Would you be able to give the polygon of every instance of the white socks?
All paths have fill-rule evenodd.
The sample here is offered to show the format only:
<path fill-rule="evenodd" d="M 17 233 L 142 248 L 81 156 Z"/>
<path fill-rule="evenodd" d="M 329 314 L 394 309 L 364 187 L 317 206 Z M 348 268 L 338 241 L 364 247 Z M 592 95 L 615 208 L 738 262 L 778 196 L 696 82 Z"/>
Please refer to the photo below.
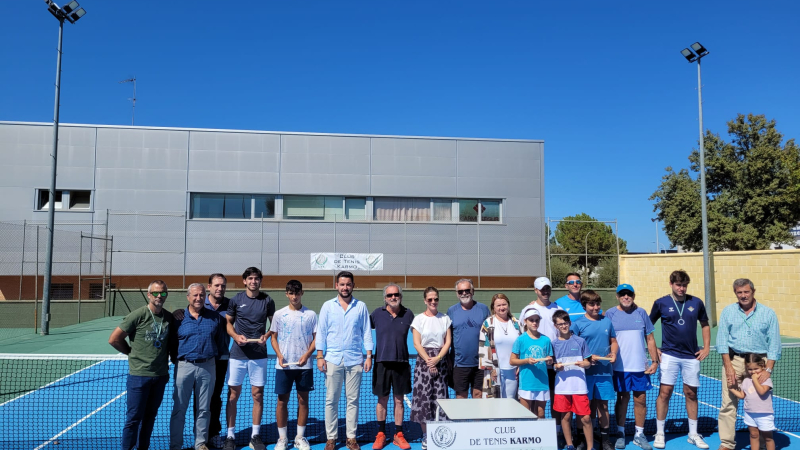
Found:
<path fill-rule="evenodd" d="M 304 437 L 304 434 L 306 426 L 299 426 L 298 424 L 297 429 L 297 437 Z"/>
<path fill-rule="evenodd" d="M 252 432 L 251 437 L 253 437 L 259 434 L 260 425 L 258 424 L 253 424 L 252 427 Z"/>
<path fill-rule="evenodd" d="M 697 427 L 698 421 L 696 420 L 688 419 L 689 429 L 689 436 L 693 436 L 697 434 Z"/>
<path fill-rule="evenodd" d="M 657 434 L 664 434 L 665 420 L 658 420 L 656 421 L 657 429 Z"/>
<path fill-rule="evenodd" d="M 644 427 L 635 426 L 635 436 L 644 436 Z"/>
<path fill-rule="evenodd" d="M 235 440 L 235 427 L 231 427 L 227 428 L 227 437 L 234 438 Z"/>
<path fill-rule="evenodd" d="M 278 427 L 279 437 L 279 439 L 287 439 L 287 433 L 288 427 Z"/>

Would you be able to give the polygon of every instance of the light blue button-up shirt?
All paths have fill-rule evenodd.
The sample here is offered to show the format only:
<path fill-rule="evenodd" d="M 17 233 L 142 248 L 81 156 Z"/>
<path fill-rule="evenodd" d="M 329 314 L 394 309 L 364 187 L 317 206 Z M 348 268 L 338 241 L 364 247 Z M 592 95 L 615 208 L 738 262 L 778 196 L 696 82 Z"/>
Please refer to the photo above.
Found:
<path fill-rule="evenodd" d="M 326 361 L 338 365 L 352 366 L 363 364 L 363 350 L 373 351 L 373 342 L 368 310 L 364 303 L 353 297 L 346 310 L 340 307 L 338 296 L 322 304 L 319 316 L 316 334 L 316 350 L 324 353 Z"/>
<path fill-rule="evenodd" d="M 739 353 L 752 353 L 767 354 L 767 359 L 775 361 L 779 360 L 781 355 L 781 343 L 778 319 L 774 310 L 756 301 L 756 306 L 750 314 L 746 315 L 738 302 L 724 308 L 720 316 L 716 341 L 718 353 L 728 353 L 730 348 Z"/>

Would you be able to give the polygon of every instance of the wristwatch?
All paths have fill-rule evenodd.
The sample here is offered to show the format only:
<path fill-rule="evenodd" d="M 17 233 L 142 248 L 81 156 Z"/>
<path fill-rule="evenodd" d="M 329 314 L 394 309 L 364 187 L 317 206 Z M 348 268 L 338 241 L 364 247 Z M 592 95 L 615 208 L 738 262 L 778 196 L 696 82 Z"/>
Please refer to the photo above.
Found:
<path fill-rule="evenodd" d="M 773 373 L 773 372 L 772 368 L 766 368 L 766 371 L 771 374 Z"/>

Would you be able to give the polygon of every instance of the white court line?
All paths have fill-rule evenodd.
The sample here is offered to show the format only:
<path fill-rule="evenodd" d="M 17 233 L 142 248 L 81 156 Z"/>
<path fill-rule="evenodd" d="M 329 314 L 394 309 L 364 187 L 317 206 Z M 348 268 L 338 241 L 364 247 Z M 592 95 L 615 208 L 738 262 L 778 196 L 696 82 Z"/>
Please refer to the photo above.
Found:
<path fill-rule="evenodd" d="M 411 400 L 409 400 L 407 393 L 404 397 L 405 404 L 410 408 L 412 408 L 412 404 Z"/>
<path fill-rule="evenodd" d="M 698 404 L 702 404 L 720 411 L 722 409 L 715 406 L 705 402 L 701 401 L 698 398 Z M 776 430 L 788 435 L 792 436 L 796 438 L 800 439 L 800 436 L 780 429 L 776 427 Z M 673 395 L 677 395 L 681 396 L 685 398 L 685 397 L 682 393 L 674 392 L 673 391 Z M 737 413 L 737 417 L 744 419 L 743 416 Z"/>
<path fill-rule="evenodd" d="M 103 405 L 93 411 L 51 438 L 47 441 L 35 448 L 34 450 L 39 450 L 48 445 L 75 427 L 89 418 L 114 402 L 125 395 L 128 391 L 124 391 L 114 398 L 110 400 Z"/>
<path fill-rule="evenodd" d="M 55 384 L 81 372 L 91 368 L 107 360 L 101 360 L 91 365 L 67 375 L 44 386 L 34 389 L 16 397 L 0 404 L 0 407 L 24 397 L 28 395 Z"/>
<path fill-rule="evenodd" d="M 773 397 L 782 399 L 782 400 L 795 403 L 800 404 L 800 402 L 790 399 L 784 397 L 778 396 L 773 393 Z M 711 379 L 721 383 L 721 380 L 713 377 L 701 374 L 699 376 Z"/>

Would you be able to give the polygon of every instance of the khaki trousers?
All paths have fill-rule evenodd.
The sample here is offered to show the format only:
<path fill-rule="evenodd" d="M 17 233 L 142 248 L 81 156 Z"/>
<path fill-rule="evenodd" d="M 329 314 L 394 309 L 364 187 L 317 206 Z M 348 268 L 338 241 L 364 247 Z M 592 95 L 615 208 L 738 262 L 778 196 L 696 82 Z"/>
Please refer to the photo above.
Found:
<path fill-rule="evenodd" d="M 327 362 L 327 371 L 325 380 L 326 388 L 325 418 L 327 440 L 336 440 L 338 436 L 339 406 L 343 384 L 345 388 L 346 405 L 346 432 L 347 438 L 356 438 L 360 389 L 363 369 L 361 365 L 347 366 L 343 364 L 339 365 Z"/>
<path fill-rule="evenodd" d="M 732 450 L 736 448 L 735 435 L 736 431 L 735 427 L 739 400 L 728 388 L 727 377 L 724 364 L 721 371 L 722 375 L 722 400 L 718 420 L 719 433 L 721 445 Z M 735 374 L 737 385 L 740 385 L 746 375 L 746 369 L 744 359 L 736 355 L 731 361 Z"/>

